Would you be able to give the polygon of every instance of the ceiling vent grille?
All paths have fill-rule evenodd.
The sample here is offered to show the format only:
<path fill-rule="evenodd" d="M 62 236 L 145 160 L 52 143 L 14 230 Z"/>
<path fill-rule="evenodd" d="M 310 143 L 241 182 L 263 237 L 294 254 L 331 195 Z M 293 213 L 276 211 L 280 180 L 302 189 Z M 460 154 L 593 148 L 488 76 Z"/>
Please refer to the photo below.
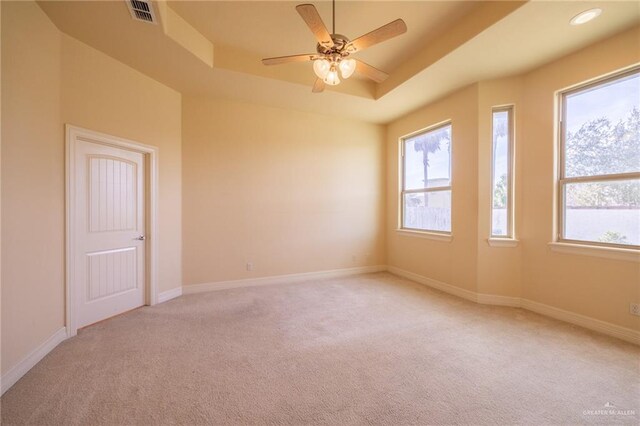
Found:
<path fill-rule="evenodd" d="M 155 15 L 150 1 L 144 0 L 125 0 L 129 8 L 131 15 L 133 19 L 149 23 L 156 23 Z"/>

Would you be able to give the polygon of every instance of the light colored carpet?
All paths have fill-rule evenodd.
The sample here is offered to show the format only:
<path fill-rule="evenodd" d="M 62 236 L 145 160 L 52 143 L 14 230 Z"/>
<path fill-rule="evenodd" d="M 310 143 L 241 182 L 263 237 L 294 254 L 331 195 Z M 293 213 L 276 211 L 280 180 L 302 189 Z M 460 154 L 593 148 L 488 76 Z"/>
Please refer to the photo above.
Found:
<path fill-rule="evenodd" d="M 92 326 L 60 345 L 2 397 L 2 424 L 329 424 L 528 424 L 638 423 L 640 408 L 639 347 L 519 309 L 477 305 L 385 273 L 346 278 L 231 290 L 185 296 L 155 307 L 146 307 Z M 635 415 L 594 414 L 611 402 L 620 410 L 635 410 Z"/>

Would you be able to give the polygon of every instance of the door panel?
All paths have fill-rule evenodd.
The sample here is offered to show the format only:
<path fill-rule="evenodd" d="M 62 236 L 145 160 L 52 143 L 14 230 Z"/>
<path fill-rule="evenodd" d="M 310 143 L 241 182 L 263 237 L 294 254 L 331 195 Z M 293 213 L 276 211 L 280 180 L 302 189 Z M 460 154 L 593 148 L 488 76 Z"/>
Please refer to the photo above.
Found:
<path fill-rule="evenodd" d="M 144 154 L 85 141 L 77 141 L 75 163 L 76 187 L 75 225 L 76 237 L 76 288 L 78 312 L 78 327 L 82 327 L 143 305 L 145 300 L 145 240 L 138 239 L 145 234 L 144 193 Z"/>
<path fill-rule="evenodd" d="M 137 248 L 126 248 L 115 250 L 91 253 L 87 254 L 88 262 L 87 297 L 87 302 L 92 302 L 113 295 L 137 289 Z"/>
<path fill-rule="evenodd" d="M 96 156 L 89 156 L 89 202 L 90 232 L 119 231 L 134 230 L 136 226 L 136 205 L 133 201 L 136 197 L 136 187 L 135 183 L 138 177 L 137 164 L 112 158 Z"/>

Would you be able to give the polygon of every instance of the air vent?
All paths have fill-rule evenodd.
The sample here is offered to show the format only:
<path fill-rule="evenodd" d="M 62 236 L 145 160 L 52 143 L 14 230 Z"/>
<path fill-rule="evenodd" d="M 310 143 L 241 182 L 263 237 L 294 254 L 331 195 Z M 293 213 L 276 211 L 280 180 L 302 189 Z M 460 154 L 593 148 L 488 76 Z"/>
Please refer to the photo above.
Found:
<path fill-rule="evenodd" d="M 125 0 L 129 8 L 131 15 L 133 19 L 149 23 L 156 23 L 155 15 L 150 1 L 142 0 Z"/>

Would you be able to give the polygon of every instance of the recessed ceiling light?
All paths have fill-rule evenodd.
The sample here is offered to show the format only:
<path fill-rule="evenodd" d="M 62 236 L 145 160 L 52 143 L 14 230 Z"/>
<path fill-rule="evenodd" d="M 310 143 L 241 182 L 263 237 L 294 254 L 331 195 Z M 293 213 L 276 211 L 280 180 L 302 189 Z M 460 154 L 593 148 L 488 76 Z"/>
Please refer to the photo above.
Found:
<path fill-rule="evenodd" d="M 586 11 L 584 11 L 577 15 L 573 17 L 570 21 L 570 25 L 581 25 L 586 23 L 596 18 L 602 13 L 602 9 L 598 8 L 594 8 Z"/>

